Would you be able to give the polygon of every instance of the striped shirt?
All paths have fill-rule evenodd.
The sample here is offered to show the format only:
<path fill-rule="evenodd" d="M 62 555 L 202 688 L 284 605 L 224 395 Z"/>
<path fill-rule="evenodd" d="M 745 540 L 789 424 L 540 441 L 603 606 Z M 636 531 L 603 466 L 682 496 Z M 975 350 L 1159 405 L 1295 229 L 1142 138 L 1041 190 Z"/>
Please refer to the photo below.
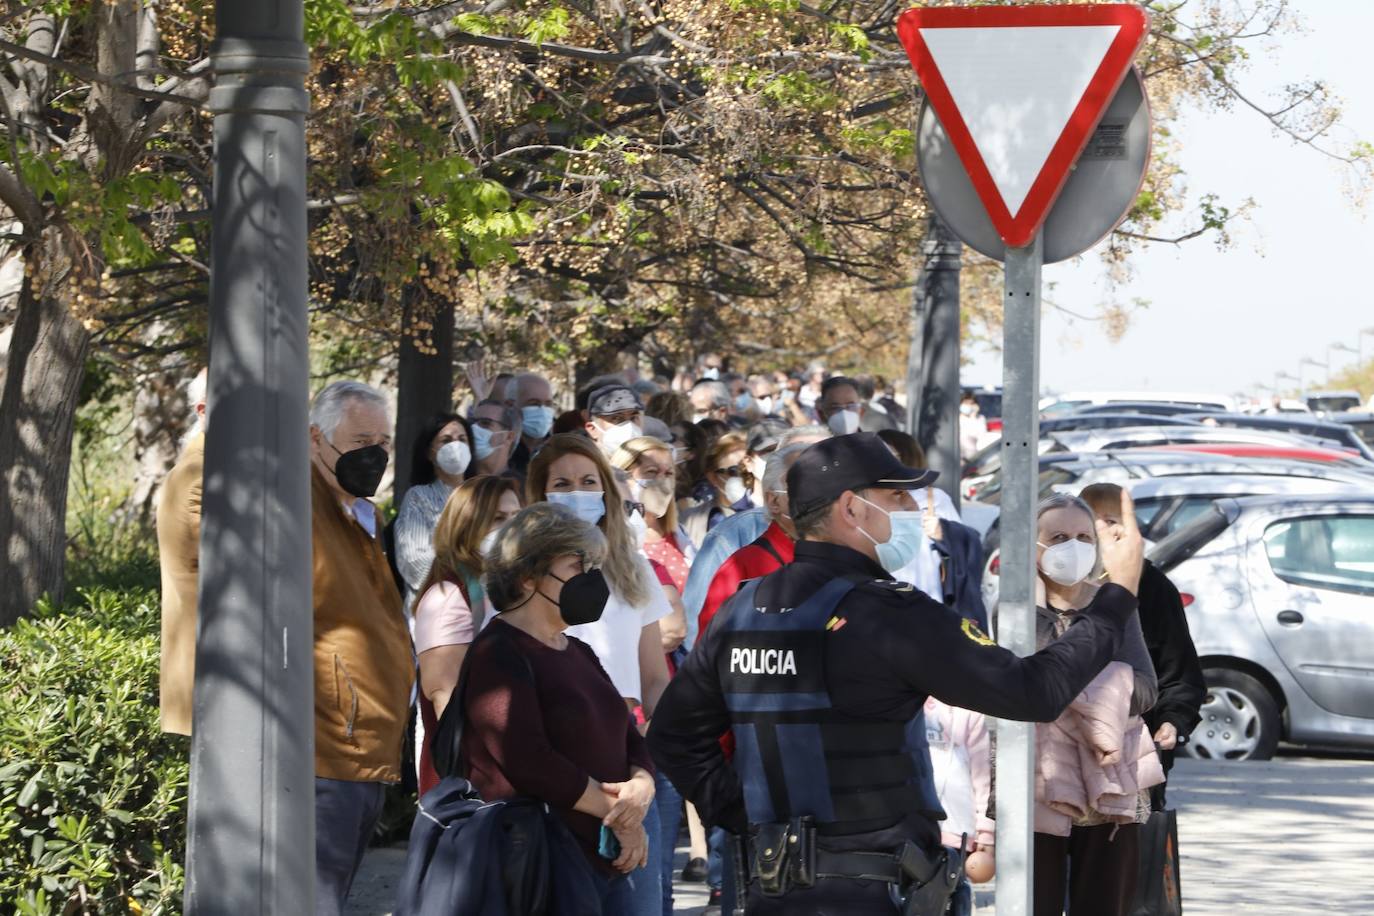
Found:
<path fill-rule="evenodd" d="M 407 585 L 404 605 L 408 621 L 411 617 L 417 591 L 429 574 L 434 557 L 433 536 L 439 515 L 454 488 L 437 479 L 430 483 L 409 488 L 404 496 L 395 525 L 395 555 L 397 566 Z"/>

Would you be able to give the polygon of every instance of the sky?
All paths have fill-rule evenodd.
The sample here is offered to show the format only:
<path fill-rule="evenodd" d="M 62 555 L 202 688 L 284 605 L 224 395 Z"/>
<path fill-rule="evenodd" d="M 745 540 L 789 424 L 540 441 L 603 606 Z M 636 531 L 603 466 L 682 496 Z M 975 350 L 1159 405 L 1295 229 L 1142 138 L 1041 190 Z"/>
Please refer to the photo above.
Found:
<path fill-rule="evenodd" d="M 1342 168 L 1331 160 L 1276 134 L 1260 114 L 1238 107 L 1233 112 L 1184 111 L 1177 131 L 1190 204 L 1204 193 L 1216 193 L 1224 204 L 1255 200 L 1248 221 L 1235 226 L 1231 247 L 1219 250 L 1214 240 L 1203 237 L 1177 246 L 1155 244 L 1134 259 L 1134 278 L 1117 292 L 1118 301 L 1149 300 L 1148 308 L 1134 313 L 1129 330 L 1119 342 L 1111 343 L 1096 322 L 1077 320 L 1047 306 L 1042 325 L 1041 382 L 1044 393 L 1114 389 L 1177 390 L 1267 396 L 1257 385 L 1274 385 L 1279 372 L 1303 376 L 1306 387 L 1316 390 L 1325 384 L 1325 369 L 1301 364 L 1304 357 L 1331 363 L 1338 370 L 1356 361 L 1356 354 L 1327 351 L 1334 342 L 1358 348 L 1361 328 L 1374 330 L 1374 194 L 1361 210 L 1344 191 Z M 1374 85 L 1368 63 L 1374 28 L 1374 4 L 1362 0 L 1293 0 L 1291 7 L 1306 31 L 1279 37 L 1266 52 L 1258 53 L 1237 82 L 1243 92 L 1260 101 L 1274 100 L 1284 84 L 1307 78 L 1322 78 L 1344 101 L 1344 136 L 1374 141 Z M 1079 314 L 1092 315 L 1106 298 L 1105 270 L 1094 250 L 1077 259 L 1044 268 L 1047 299 Z M 1001 385 L 1001 354 L 976 346 L 963 370 L 964 385 Z M 1158 234 L 1189 227 L 1186 212 Z M 1366 358 L 1374 358 L 1374 334 L 1362 337 Z M 1297 389 L 1296 381 L 1281 379 L 1280 384 Z"/>

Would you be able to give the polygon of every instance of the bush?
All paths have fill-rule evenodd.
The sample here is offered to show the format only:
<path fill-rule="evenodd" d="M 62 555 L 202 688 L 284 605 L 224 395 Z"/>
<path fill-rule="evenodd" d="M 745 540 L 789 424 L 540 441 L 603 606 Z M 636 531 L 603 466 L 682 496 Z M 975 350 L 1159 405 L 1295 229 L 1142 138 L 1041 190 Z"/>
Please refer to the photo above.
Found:
<path fill-rule="evenodd" d="M 45 606 L 0 635 L 0 860 L 0 908 L 24 914 L 71 913 L 173 913 L 180 912 L 185 844 L 189 744 L 186 738 L 161 734 L 158 721 L 159 605 L 156 591 L 89 589 L 72 606 L 61 611 Z"/>

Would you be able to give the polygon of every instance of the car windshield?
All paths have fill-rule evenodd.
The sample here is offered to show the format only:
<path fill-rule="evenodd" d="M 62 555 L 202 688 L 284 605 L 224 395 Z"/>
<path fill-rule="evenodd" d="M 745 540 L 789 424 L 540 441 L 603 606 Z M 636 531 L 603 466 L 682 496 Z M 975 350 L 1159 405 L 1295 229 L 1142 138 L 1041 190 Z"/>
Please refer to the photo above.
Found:
<path fill-rule="evenodd" d="M 1175 530 L 1156 545 L 1149 553 L 1149 558 L 1162 571 L 1166 573 L 1195 554 L 1229 526 L 1232 520 L 1221 507 L 1214 503 L 1207 510 L 1199 514 L 1192 522 Z"/>
<path fill-rule="evenodd" d="M 1356 409 L 1361 405 L 1358 397 L 1344 396 L 1330 396 L 1328 397 L 1311 397 L 1307 399 L 1308 406 L 1314 411 L 1331 412 L 1343 412 Z"/>

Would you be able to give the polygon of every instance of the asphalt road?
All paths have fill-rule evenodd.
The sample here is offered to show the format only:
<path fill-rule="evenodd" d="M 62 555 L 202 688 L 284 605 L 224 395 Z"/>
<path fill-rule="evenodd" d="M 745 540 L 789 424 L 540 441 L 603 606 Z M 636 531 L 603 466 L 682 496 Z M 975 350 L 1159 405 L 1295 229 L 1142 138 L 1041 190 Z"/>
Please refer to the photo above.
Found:
<path fill-rule="evenodd" d="M 1304 916 L 1325 913 L 1365 916 L 1374 913 L 1374 869 L 1368 862 L 1374 847 L 1374 755 L 1352 755 L 1340 752 L 1288 753 L 1272 761 L 1228 763 L 1180 759 L 1170 781 L 1170 804 L 1179 811 L 1181 870 L 1185 912 L 1191 916 L 1236 916 L 1237 912 L 1279 916 Z M 389 913 L 405 850 L 381 847 L 368 852 L 347 910 L 348 916 L 382 916 Z M 706 899 L 703 884 L 678 886 L 676 914 L 701 914 Z M 996 913 L 990 888 L 980 889 L 978 913 L 983 916 Z"/>

